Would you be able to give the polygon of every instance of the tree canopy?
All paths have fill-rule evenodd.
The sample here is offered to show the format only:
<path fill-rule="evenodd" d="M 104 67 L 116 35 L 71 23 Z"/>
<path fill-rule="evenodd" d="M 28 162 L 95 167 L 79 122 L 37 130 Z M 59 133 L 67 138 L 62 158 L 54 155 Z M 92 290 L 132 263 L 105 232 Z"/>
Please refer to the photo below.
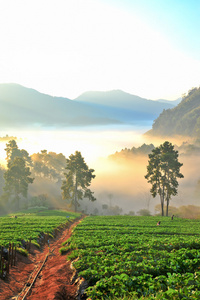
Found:
<path fill-rule="evenodd" d="M 3 187 L 5 183 L 4 180 L 4 176 L 5 170 L 0 164 L 0 195 L 1 195 L 3 191 Z"/>
<path fill-rule="evenodd" d="M 31 157 L 30 157 L 28 152 L 27 151 L 23 149 L 19 149 L 17 144 L 15 140 L 10 140 L 6 145 L 5 152 L 6 150 L 6 159 L 8 163 L 14 160 L 16 156 L 17 157 L 20 157 L 24 159 L 26 163 L 26 165 L 30 165 L 32 164 Z"/>
<path fill-rule="evenodd" d="M 83 158 L 80 151 L 76 151 L 75 154 L 71 154 L 67 160 L 66 158 L 66 173 L 64 173 L 66 179 L 64 180 L 63 181 L 61 189 L 62 189 L 62 195 L 63 199 L 72 200 L 70 201 L 74 204 L 75 210 L 76 211 L 77 211 L 78 201 L 84 199 L 82 198 L 87 198 L 91 201 L 95 201 L 96 200 L 94 196 L 93 197 L 93 193 L 89 188 L 92 179 L 95 178 L 94 171 L 94 169 L 89 169 Z"/>
<path fill-rule="evenodd" d="M 62 175 L 64 171 L 64 165 L 66 161 L 66 157 L 61 153 L 57 154 L 54 152 L 47 152 L 47 150 L 41 150 L 41 152 L 39 153 L 34 153 L 31 157 L 33 164 L 32 172 L 33 172 L 35 176 L 45 177 L 48 178 L 56 180 L 61 180 Z"/>
<path fill-rule="evenodd" d="M 21 157 L 16 156 L 14 159 L 8 162 L 7 169 L 4 174 L 5 184 L 4 189 L 5 195 L 9 198 L 13 196 L 17 206 L 19 209 L 19 205 L 20 193 L 23 197 L 27 197 L 28 185 L 29 183 L 33 183 L 34 179 L 30 177 L 31 173 L 30 168 L 26 166 L 25 160 Z"/>
<path fill-rule="evenodd" d="M 178 183 L 177 178 L 184 178 L 183 174 L 180 173 L 180 169 L 183 164 L 178 161 L 178 151 L 174 150 L 174 146 L 170 142 L 166 141 L 161 145 L 152 150 L 152 152 L 149 156 L 149 163 L 147 167 L 147 173 L 145 177 L 152 186 L 150 191 L 154 199 L 158 195 L 160 196 L 162 216 L 164 215 L 164 201 L 166 201 L 166 214 L 168 217 L 168 212 L 169 202 L 172 196 L 175 196 L 178 192 Z"/>
<path fill-rule="evenodd" d="M 22 150 L 19 149 L 17 144 L 15 140 L 10 140 L 6 145 L 5 151 L 6 151 L 7 168 L 4 174 L 4 183 L 2 199 L 7 200 L 13 198 L 16 204 L 17 210 L 19 207 L 19 202 L 20 196 L 27 197 L 28 188 L 28 184 L 33 183 L 34 179 L 30 177 L 31 173 L 30 171 L 30 167 L 32 163 L 31 158 L 26 150 L 22 149 Z"/>

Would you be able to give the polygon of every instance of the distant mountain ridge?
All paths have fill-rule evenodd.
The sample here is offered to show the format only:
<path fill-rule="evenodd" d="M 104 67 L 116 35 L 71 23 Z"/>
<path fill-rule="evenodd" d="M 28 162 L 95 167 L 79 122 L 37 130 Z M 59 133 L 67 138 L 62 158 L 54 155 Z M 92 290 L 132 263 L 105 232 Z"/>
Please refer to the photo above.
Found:
<path fill-rule="evenodd" d="M 167 136 L 178 135 L 200 137 L 200 87 L 198 88 L 194 88 L 189 91 L 187 96 L 185 96 L 181 102 L 177 106 L 172 109 L 168 109 L 163 111 L 157 119 L 155 120 L 151 130 L 146 133 L 149 135 L 158 135 Z"/>
<path fill-rule="evenodd" d="M 84 93 L 75 99 L 76 101 L 94 104 L 96 104 L 108 106 L 128 109 L 138 111 L 144 111 L 148 112 L 150 111 L 148 110 L 153 108 L 157 110 L 163 109 L 163 103 L 167 104 L 167 105 L 170 109 L 176 105 L 174 101 L 164 100 L 160 100 L 156 101 L 144 98 L 127 93 L 120 90 L 111 90 L 113 91 L 101 92 L 92 92 L 92 91 Z M 145 107 L 142 106 L 145 105 Z"/>
<path fill-rule="evenodd" d="M 159 99 L 156 101 L 163 103 L 169 103 L 175 106 L 179 104 L 182 100 L 182 98 L 178 98 L 178 99 L 170 101 L 168 100 L 163 99 Z"/>
<path fill-rule="evenodd" d="M 41 93 L 33 89 L 27 88 L 17 84 L 0 84 L 0 122 L 1 128 L 16 127 L 22 127 L 26 126 L 29 128 L 50 127 L 63 128 L 73 126 L 109 125 L 112 124 L 133 124 L 146 121 L 152 121 L 165 109 L 171 108 L 174 106 L 169 103 L 163 103 L 138 97 L 118 90 L 107 92 L 87 92 L 72 100 L 68 98 L 60 97 L 55 97 Z"/>

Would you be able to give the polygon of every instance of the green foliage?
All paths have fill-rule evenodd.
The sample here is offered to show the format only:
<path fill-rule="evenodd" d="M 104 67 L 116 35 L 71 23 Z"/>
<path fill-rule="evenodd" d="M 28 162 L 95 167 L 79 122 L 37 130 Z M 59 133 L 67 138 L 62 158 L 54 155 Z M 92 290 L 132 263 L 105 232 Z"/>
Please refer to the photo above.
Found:
<path fill-rule="evenodd" d="M 92 179 L 95 178 L 94 171 L 93 169 L 89 169 L 87 165 L 84 160 L 84 159 L 79 151 L 76 151 L 74 155 L 72 153 L 69 157 L 69 159 L 66 159 L 67 166 L 66 167 L 66 173 L 64 173 L 66 179 L 63 181 L 61 189 L 62 189 L 62 193 L 63 199 L 71 200 L 72 202 L 75 206 L 75 211 L 77 211 L 78 200 L 80 200 L 84 198 L 88 198 L 89 200 L 94 201 L 96 200 L 93 195 L 93 193 L 88 187 L 90 186 L 91 182 Z"/>
<path fill-rule="evenodd" d="M 169 207 L 169 215 L 171 216 L 173 215 L 177 217 L 192 219 L 200 219 L 200 206 L 190 205 L 186 205 L 188 206 L 172 207 L 174 206 Z M 155 210 L 159 213 L 161 213 L 160 210 L 160 206 L 159 208 L 156 204 Z"/>
<path fill-rule="evenodd" d="M 88 298 L 95 299 L 185 299 L 199 299 L 200 291 L 200 246 L 199 221 L 195 220 L 181 219 L 174 219 L 163 217 L 160 226 L 156 226 L 159 217 L 117 216 L 110 217 L 106 216 L 97 216 L 95 217 L 88 217 L 78 224 L 73 233 L 66 247 L 72 251 L 68 258 L 73 259 L 80 258 L 72 264 L 78 270 L 78 275 L 83 277 L 88 281 L 90 286 L 86 292 Z"/>
<path fill-rule="evenodd" d="M 15 157 L 14 159 L 9 161 L 8 163 L 8 167 L 4 174 L 5 184 L 4 190 L 5 192 L 9 197 L 14 196 L 18 209 L 19 207 L 19 203 L 20 193 L 23 197 L 27 197 L 28 185 L 28 184 L 33 183 L 34 179 L 30 177 L 31 173 L 30 168 L 25 166 L 25 160 L 21 157 Z"/>
<path fill-rule="evenodd" d="M 4 176 L 5 170 L 0 164 L 0 196 L 3 192 L 3 187 L 5 183 L 4 180 Z"/>
<path fill-rule="evenodd" d="M 41 246 L 40 245 L 37 241 L 34 240 L 30 242 L 37 247 L 39 250 Z"/>
<path fill-rule="evenodd" d="M 122 208 L 121 208 L 117 205 L 113 206 L 109 206 L 107 212 L 106 210 L 106 215 L 118 215 L 122 214 L 123 211 Z"/>
<path fill-rule="evenodd" d="M 7 169 L 4 173 L 5 186 L 3 187 L 4 193 L 2 197 L 4 201 L 9 199 L 13 197 L 16 204 L 18 210 L 19 208 L 19 202 L 20 196 L 27 197 L 28 187 L 29 183 L 33 183 L 34 179 L 30 177 L 31 173 L 28 165 L 31 165 L 31 159 L 27 151 L 22 149 L 22 150 L 19 149 L 15 140 L 10 140 L 6 145 L 6 149 L 5 149 L 7 156 Z"/>
<path fill-rule="evenodd" d="M 36 214 L 38 216 L 55 216 L 64 217 L 68 219 L 69 220 L 73 219 L 81 215 L 80 214 L 80 213 L 73 212 L 62 210 L 46 210 L 42 211 L 38 211 Z"/>
<path fill-rule="evenodd" d="M 65 156 L 61 153 L 57 154 L 54 152 L 47 152 L 47 150 L 41 150 L 41 153 L 37 153 L 32 155 L 31 158 L 33 163 L 32 170 L 34 176 L 47 177 L 47 178 L 61 180 L 63 172 L 64 172 L 64 167 L 66 160 Z"/>
<path fill-rule="evenodd" d="M 132 211 L 129 211 L 128 215 L 131 216 L 135 216 L 135 212 L 131 210 Z"/>
<path fill-rule="evenodd" d="M 62 246 L 59 250 L 59 253 L 62 255 L 68 254 L 66 253 L 71 249 L 67 246 L 63 247 Z"/>
<path fill-rule="evenodd" d="M 32 197 L 30 197 L 29 202 L 29 208 L 32 207 L 46 207 L 44 208 L 48 209 L 48 195 L 46 194 L 40 194 L 40 195 Z"/>
<path fill-rule="evenodd" d="M 31 158 L 26 150 L 22 149 L 22 150 L 19 149 L 17 144 L 15 140 L 10 140 L 6 145 L 5 152 L 6 150 L 6 155 L 7 155 L 6 159 L 8 163 L 11 162 L 17 157 L 23 158 L 26 164 L 27 165 L 31 166 L 32 163 Z"/>
<path fill-rule="evenodd" d="M 151 216 L 151 214 L 149 210 L 147 209 L 140 209 L 138 212 L 139 215 L 142 216 Z"/>
<path fill-rule="evenodd" d="M 167 203 L 166 215 L 168 215 L 168 211 L 169 201 L 171 197 L 176 195 L 178 191 L 178 183 L 177 178 L 181 178 L 185 177 L 180 173 L 180 168 L 182 165 L 178 160 L 178 151 L 174 150 L 174 146 L 167 141 L 161 145 L 152 150 L 152 152 L 149 156 L 149 163 L 147 167 L 147 173 L 145 177 L 152 186 L 150 191 L 153 197 L 157 197 L 157 193 L 160 197 L 162 215 L 164 215 L 164 201 L 168 202 Z"/>
<path fill-rule="evenodd" d="M 47 152 L 47 150 L 43 150 L 39 153 L 34 154 L 30 157 L 27 151 L 23 149 L 20 150 L 15 140 L 10 140 L 6 145 L 5 149 L 7 157 L 7 169 L 6 171 L 0 168 L 0 202 L 1 214 L 4 213 L 10 212 L 12 206 L 12 210 L 18 210 L 23 207 L 24 208 L 39 206 L 47 206 L 45 207 L 53 206 L 53 202 L 56 198 L 60 197 L 58 201 L 62 202 L 60 193 L 60 188 L 63 177 L 64 167 L 66 158 L 62 153 L 57 154 L 53 152 Z M 31 192 L 34 196 L 30 196 L 28 200 L 26 198 L 28 190 L 28 185 L 33 182 L 33 176 L 34 178 L 34 184 L 31 188 Z M 36 195 L 36 191 L 42 190 L 43 194 Z M 1 189 L 3 189 L 2 185 L 4 185 L 4 192 L 1 196 Z M 3 173 L 7 180 L 1 179 Z M 22 166 L 22 162 L 24 162 L 24 166 Z M 54 185 L 52 188 L 52 182 Z"/>
<path fill-rule="evenodd" d="M 14 216 L 12 215 L 8 215 L 4 217 L 0 217 L 0 244 L 8 248 L 9 242 L 11 242 L 20 247 L 22 240 L 28 241 L 31 239 L 34 244 L 38 246 L 39 245 L 38 238 L 41 233 L 49 233 L 51 237 L 53 233 L 58 226 L 63 226 L 80 215 L 79 213 L 70 212 L 66 211 L 48 210 L 43 210 L 41 211 L 37 209 L 28 210 L 19 212 Z"/>
<path fill-rule="evenodd" d="M 138 147 L 133 147 L 130 149 L 126 148 L 121 150 L 120 152 L 116 152 L 115 154 L 109 156 L 109 158 L 113 159 L 122 158 L 130 158 L 134 156 L 141 155 L 147 156 L 145 155 L 147 155 L 155 148 L 153 144 L 150 144 L 148 145 L 144 143 L 144 144 Z"/>
<path fill-rule="evenodd" d="M 180 104 L 176 107 L 172 109 L 163 110 L 163 111 L 160 115 L 154 122 L 152 129 L 149 133 L 156 135 L 162 135 L 166 136 L 177 135 L 196 136 L 200 137 L 200 87 L 198 88 L 194 88 L 189 91 L 187 96 L 185 96 Z"/>
<path fill-rule="evenodd" d="M 28 251 L 25 249 L 17 247 L 17 252 L 18 252 L 24 256 L 26 256 L 27 258 L 28 254 Z"/>
<path fill-rule="evenodd" d="M 2 194 L 3 194 L 3 188 L 5 184 L 4 176 L 5 170 L 3 167 L 2 168 L 0 164 L 0 215 L 2 215 L 6 213 L 5 206 L 5 199 Z"/>

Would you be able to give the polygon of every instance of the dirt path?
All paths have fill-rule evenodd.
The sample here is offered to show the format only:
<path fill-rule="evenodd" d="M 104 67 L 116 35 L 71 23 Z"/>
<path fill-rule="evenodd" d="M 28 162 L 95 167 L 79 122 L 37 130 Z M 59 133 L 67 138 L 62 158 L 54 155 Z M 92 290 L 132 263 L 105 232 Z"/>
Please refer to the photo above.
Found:
<path fill-rule="evenodd" d="M 77 286 L 73 284 L 70 284 L 70 282 L 73 272 L 70 267 L 70 262 L 66 262 L 66 255 L 59 255 L 59 249 L 62 243 L 68 239 L 71 235 L 72 228 L 76 226 L 80 221 L 76 221 L 69 229 L 65 229 L 58 237 L 50 242 L 50 253 L 45 264 L 34 285 L 32 289 L 30 294 L 27 295 L 26 299 L 29 300 L 65 300 L 63 299 L 70 300 L 76 298 L 76 294 Z M 8 278 L 4 281 L 0 279 L 0 300 L 19 299 L 18 296 L 23 289 L 28 279 L 35 268 L 39 263 L 44 260 L 49 251 L 47 244 L 42 251 L 41 251 L 34 247 L 33 246 L 28 257 L 28 258 L 18 255 L 17 260 L 17 265 L 13 267 L 10 271 Z"/>

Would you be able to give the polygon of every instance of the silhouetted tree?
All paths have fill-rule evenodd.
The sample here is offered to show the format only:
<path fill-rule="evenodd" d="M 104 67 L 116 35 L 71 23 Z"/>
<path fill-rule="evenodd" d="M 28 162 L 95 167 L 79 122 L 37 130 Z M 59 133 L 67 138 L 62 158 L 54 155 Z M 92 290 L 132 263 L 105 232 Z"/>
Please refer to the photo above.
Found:
<path fill-rule="evenodd" d="M 9 161 L 7 167 L 7 169 L 4 174 L 5 183 L 4 190 L 4 197 L 8 199 L 13 195 L 17 206 L 17 209 L 19 209 L 19 203 L 20 195 L 24 196 L 22 197 L 27 197 L 28 185 L 28 184 L 33 183 L 34 179 L 30 177 L 31 173 L 30 168 L 26 166 L 25 160 L 21 157 L 15 157 L 14 159 Z"/>
<path fill-rule="evenodd" d="M 158 193 L 160 197 L 162 216 L 164 216 L 164 201 L 166 201 L 166 216 L 168 216 L 169 201 L 172 195 L 175 196 L 178 192 L 178 183 L 177 178 L 181 178 L 185 177 L 180 173 L 180 168 L 183 164 L 178 161 L 178 151 L 175 151 L 173 145 L 167 141 L 161 145 L 152 150 L 152 152 L 149 156 L 149 164 L 147 167 L 147 173 L 145 177 L 152 186 L 150 192 L 154 198 Z"/>
<path fill-rule="evenodd" d="M 139 215 L 142 216 L 151 216 L 151 212 L 147 209 L 140 209 L 138 212 Z"/>
<path fill-rule="evenodd" d="M 3 191 L 3 187 L 5 183 L 4 180 L 4 174 L 5 170 L 0 164 L 0 197 Z"/>
<path fill-rule="evenodd" d="M 110 206 L 107 213 L 109 215 L 118 215 L 122 214 L 123 210 L 122 208 L 121 208 L 117 205 L 113 206 Z"/>
<path fill-rule="evenodd" d="M 33 170 L 32 170 L 35 176 L 37 176 L 44 177 L 61 181 L 61 178 L 64 171 L 64 166 L 66 159 L 66 157 L 61 153 L 57 154 L 54 152 L 47 152 L 47 150 L 41 150 L 41 152 L 40 153 L 36 153 L 31 156 L 31 158 L 33 162 Z"/>
<path fill-rule="evenodd" d="M 10 140 L 6 145 L 5 151 L 7 156 L 6 155 L 7 164 L 15 159 L 15 157 L 19 157 L 23 158 L 27 166 L 29 165 L 30 167 L 32 164 L 32 162 L 31 157 L 30 157 L 28 152 L 27 151 L 23 149 L 19 149 L 17 144 L 15 140 Z"/>
<path fill-rule="evenodd" d="M 135 212 L 131 210 L 132 211 L 129 211 L 128 215 L 131 216 L 135 216 Z"/>
<path fill-rule="evenodd" d="M 75 207 L 75 211 L 77 211 L 78 201 L 78 200 L 82 200 L 83 198 L 87 198 L 92 201 L 96 200 L 91 191 L 88 187 L 90 186 L 91 182 L 92 179 L 96 177 L 93 175 L 94 171 L 93 169 L 89 169 L 83 158 L 80 151 L 76 151 L 74 155 L 72 153 L 69 157 L 69 159 L 66 159 L 67 166 L 66 167 L 67 172 L 65 173 L 64 174 L 66 179 L 64 180 L 63 181 L 61 189 L 62 189 L 62 195 L 63 199 L 66 199 L 71 200 Z"/>

